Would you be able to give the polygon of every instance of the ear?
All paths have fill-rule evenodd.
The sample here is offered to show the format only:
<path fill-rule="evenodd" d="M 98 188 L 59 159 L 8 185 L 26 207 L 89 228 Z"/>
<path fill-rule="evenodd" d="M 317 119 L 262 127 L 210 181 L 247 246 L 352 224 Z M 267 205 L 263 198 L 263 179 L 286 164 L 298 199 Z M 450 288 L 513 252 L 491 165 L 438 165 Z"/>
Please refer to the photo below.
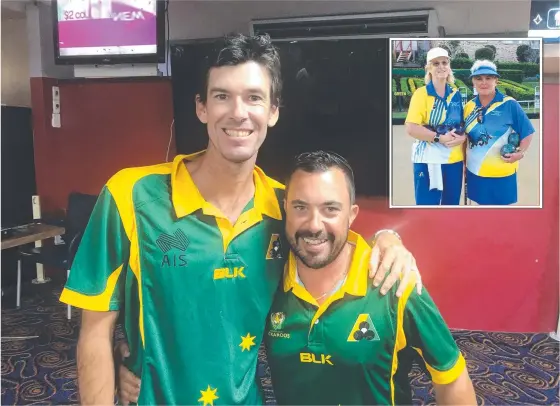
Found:
<path fill-rule="evenodd" d="M 285 199 L 283 199 L 283 203 L 284 211 L 287 212 L 287 200 Z"/>
<path fill-rule="evenodd" d="M 349 221 L 349 227 L 351 227 L 359 212 L 359 206 L 357 205 L 352 205 L 351 207 Z"/>
<path fill-rule="evenodd" d="M 202 123 L 207 124 L 207 114 L 206 103 L 202 102 L 201 98 L 199 94 L 195 95 L 196 113 L 199 119 Z"/>
<path fill-rule="evenodd" d="M 279 106 L 277 105 L 272 105 L 271 108 L 269 116 L 268 125 L 269 127 L 273 127 L 277 122 L 279 118 Z"/>

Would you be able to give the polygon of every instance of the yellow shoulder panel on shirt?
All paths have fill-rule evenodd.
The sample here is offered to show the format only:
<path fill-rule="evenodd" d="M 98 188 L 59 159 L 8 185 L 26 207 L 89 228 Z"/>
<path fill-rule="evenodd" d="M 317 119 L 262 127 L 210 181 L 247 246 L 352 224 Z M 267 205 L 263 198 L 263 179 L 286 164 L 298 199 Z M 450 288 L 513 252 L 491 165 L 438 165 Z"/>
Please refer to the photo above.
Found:
<path fill-rule="evenodd" d="M 467 102 L 464 108 L 464 118 L 468 117 L 471 113 L 476 107 L 474 100 L 469 100 L 471 101 Z"/>
<path fill-rule="evenodd" d="M 134 225 L 132 192 L 135 184 L 144 177 L 154 174 L 171 174 L 172 162 L 157 165 L 142 167 L 127 168 L 120 171 L 116 174 L 107 182 L 107 186 L 117 206 L 127 236 L 131 241 L 131 234 Z"/>
<path fill-rule="evenodd" d="M 407 115 L 404 122 L 414 124 L 423 125 L 427 123 L 429 115 L 429 111 L 431 110 L 432 106 L 429 105 L 429 97 L 426 86 L 422 86 L 413 93 L 411 98 Z M 433 106 L 433 99 L 431 103 Z"/>
<path fill-rule="evenodd" d="M 398 300 L 397 319 L 397 335 L 396 337 L 392 360 L 392 364 L 391 381 L 390 380 L 392 404 L 395 404 L 394 391 L 395 391 L 393 378 L 398 368 L 398 357 L 397 355 L 400 350 L 406 347 L 406 338 L 403 325 L 404 323 L 404 313 L 407 301 L 413 290 L 416 284 L 416 274 L 411 274 L 411 278 L 403 294 Z"/>

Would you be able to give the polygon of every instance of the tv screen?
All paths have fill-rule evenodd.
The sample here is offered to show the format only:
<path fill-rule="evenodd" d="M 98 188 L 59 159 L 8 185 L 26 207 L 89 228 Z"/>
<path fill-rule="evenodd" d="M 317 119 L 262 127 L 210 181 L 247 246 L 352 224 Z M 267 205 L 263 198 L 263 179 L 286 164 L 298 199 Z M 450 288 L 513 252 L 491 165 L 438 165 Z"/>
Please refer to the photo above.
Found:
<path fill-rule="evenodd" d="M 104 64 L 136 62 L 164 62 L 161 58 L 164 41 L 164 19 L 165 5 L 163 1 L 149 0 L 56 0 L 53 10 L 56 14 L 55 23 L 55 43 L 57 64 Z"/>

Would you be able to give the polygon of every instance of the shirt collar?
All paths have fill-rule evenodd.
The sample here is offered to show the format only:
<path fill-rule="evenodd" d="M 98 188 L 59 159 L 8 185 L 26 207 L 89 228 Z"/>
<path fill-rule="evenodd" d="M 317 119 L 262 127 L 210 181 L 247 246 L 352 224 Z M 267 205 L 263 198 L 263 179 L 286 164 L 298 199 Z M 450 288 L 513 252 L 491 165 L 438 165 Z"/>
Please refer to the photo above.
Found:
<path fill-rule="evenodd" d="M 172 164 L 171 182 L 172 194 L 172 200 L 176 215 L 180 218 L 191 214 L 197 210 L 202 209 L 206 214 L 215 214 L 215 209 L 203 197 L 194 182 L 185 164 L 186 161 L 191 161 L 205 153 L 205 150 L 193 154 L 185 155 L 177 155 Z M 255 185 L 254 208 L 262 214 L 280 221 L 282 216 L 277 196 L 273 185 L 279 186 L 280 184 L 267 177 L 259 167 L 255 166 L 253 176 Z"/>
<path fill-rule="evenodd" d="M 348 274 L 345 282 L 341 289 L 346 293 L 356 296 L 365 296 L 368 284 L 368 278 L 369 262 L 371 254 L 371 248 L 363 238 L 358 234 L 350 230 L 348 234 L 347 242 L 355 246 Z M 287 292 L 298 284 L 296 270 L 296 257 L 290 250 L 289 258 L 285 268 L 283 284 L 284 292 Z"/>
<path fill-rule="evenodd" d="M 490 106 L 496 102 L 500 102 L 503 101 L 504 97 L 504 95 L 496 88 L 495 92 L 496 92 L 494 97 L 490 103 L 488 104 L 486 108 L 490 107 Z M 475 103 L 478 108 L 482 107 L 479 97 L 479 95 L 477 95 L 475 99 Z"/>
<path fill-rule="evenodd" d="M 432 81 L 430 81 L 426 86 L 427 94 L 434 97 L 439 98 L 440 98 L 436 91 Z M 452 90 L 451 86 L 447 83 L 446 84 L 445 89 L 445 93 L 443 99 L 445 99 L 451 94 Z"/>

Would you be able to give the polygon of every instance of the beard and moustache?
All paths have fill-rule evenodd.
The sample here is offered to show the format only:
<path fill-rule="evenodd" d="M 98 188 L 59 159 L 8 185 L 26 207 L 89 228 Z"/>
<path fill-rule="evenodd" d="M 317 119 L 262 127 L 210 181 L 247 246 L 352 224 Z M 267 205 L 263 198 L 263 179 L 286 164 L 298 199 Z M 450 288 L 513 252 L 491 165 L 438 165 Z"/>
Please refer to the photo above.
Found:
<path fill-rule="evenodd" d="M 338 257 L 345 245 L 348 235 L 348 230 L 343 237 L 337 240 L 334 234 L 321 231 L 314 233 L 306 230 L 302 230 L 295 233 L 294 237 L 288 237 L 288 241 L 291 249 L 297 257 L 302 261 L 304 265 L 312 269 L 320 269 L 330 264 Z M 325 240 L 330 243 L 330 251 L 326 257 L 320 259 L 318 255 L 306 254 L 305 249 L 298 247 L 299 239 L 308 238 L 321 240 Z"/>

